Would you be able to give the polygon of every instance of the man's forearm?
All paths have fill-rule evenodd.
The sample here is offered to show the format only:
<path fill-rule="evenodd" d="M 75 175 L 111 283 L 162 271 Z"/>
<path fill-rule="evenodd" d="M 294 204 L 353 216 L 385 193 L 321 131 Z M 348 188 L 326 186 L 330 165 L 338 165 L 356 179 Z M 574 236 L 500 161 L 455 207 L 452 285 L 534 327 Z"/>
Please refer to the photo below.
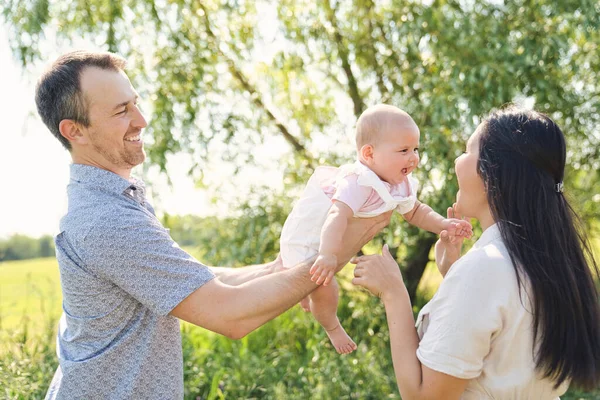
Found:
<path fill-rule="evenodd" d="M 247 271 L 240 267 L 240 272 L 229 269 L 216 269 L 215 274 L 220 277 L 207 283 L 196 290 L 183 300 L 171 311 L 171 315 L 207 329 L 235 338 L 241 337 L 282 313 L 298 302 L 318 286 L 310 280 L 311 276 L 309 271 L 315 259 L 311 259 L 291 269 L 272 273 L 271 267 L 267 265 L 252 267 Z M 384 227 L 389 223 L 392 211 L 377 217 L 362 219 L 353 219 L 348 225 L 343 235 L 342 241 L 344 245 L 338 258 L 339 269 L 367 242 Z M 222 276 L 226 281 L 220 281 Z"/>
<path fill-rule="evenodd" d="M 309 271 L 314 259 L 310 261 L 289 269 L 249 281 L 236 287 L 236 300 L 232 315 L 233 319 L 237 320 L 244 334 L 248 333 L 281 314 L 296 304 L 319 286 L 311 281 Z"/>
<path fill-rule="evenodd" d="M 218 278 L 211 281 L 196 290 L 172 310 L 172 315 L 194 324 L 235 339 L 240 338 L 284 312 L 298 302 L 318 286 L 311 281 L 309 271 L 315 259 L 311 259 L 293 268 L 269 274 L 264 274 L 264 269 L 257 268 L 255 273 L 243 274 L 243 278 L 248 280 L 235 286 L 223 282 Z M 234 275 L 233 281 L 238 283 L 242 280 Z"/>
<path fill-rule="evenodd" d="M 220 281 L 228 285 L 237 286 L 254 279 L 274 273 L 277 269 L 277 260 L 262 264 L 236 268 L 228 267 L 210 267 L 211 271 L 215 274 Z"/>

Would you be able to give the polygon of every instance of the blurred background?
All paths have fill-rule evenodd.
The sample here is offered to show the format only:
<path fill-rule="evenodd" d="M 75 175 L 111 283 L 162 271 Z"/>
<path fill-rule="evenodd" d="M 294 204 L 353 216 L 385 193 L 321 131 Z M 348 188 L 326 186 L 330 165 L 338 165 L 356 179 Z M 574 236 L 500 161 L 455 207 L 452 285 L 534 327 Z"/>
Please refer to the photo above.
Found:
<path fill-rule="evenodd" d="M 441 213 L 453 202 L 457 188 L 452 164 L 476 126 L 491 110 L 512 103 L 545 112 L 558 122 L 568 139 L 568 166 L 564 191 L 584 221 L 593 244 L 598 248 L 598 217 L 600 213 L 600 83 L 600 4 L 596 1 L 465 1 L 287 0 L 256 1 L 90 0 L 0 0 L 0 118 L 5 126 L 0 133 L 0 391 L 8 398 L 43 398 L 57 364 L 54 340 L 61 307 L 60 285 L 52 238 L 64 211 L 69 157 L 37 117 L 33 97 L 35 81 L 45 66 L 63 52 L 79 48 L 114 51 L 128 59 L 127 73 L 141 96 L 142 110 L 150 123 L 143 136 L 148 160 L 134 173 L 149 182 L 152 203 L 177 242 L 207 265 L 243 265 L 272 260 L 278 251 L 278 239 L 283 221 L 316 165 L 350 162 L 355 158 L 353 126 L 363 109 L 377 103 L 391 103 L 409 112 L 421 129 L 421 163 L 415 174 L 421 183 L 420 199 Z M 389 339 L 381 304 L 350 285 L 349 268 L 338 277 L 342 288 L 340 318 L 360 348 L 349 356 L 339 357 L 314 319 L 295 308 L 242 340 L 232 341 L 195 327 L 183 325 L 186 399 L 260 398 L 279 399 L 399 399 L 388 349 Z M 398 260 L 417 311 L 431 298 L 441 278 L 431 260 L 435 235 L 408 226 L 399 215 L 364 251 L 376 252 L 387 242 Z M 600 394 L 571 391 L 564 398 L 600 398 Z"/>

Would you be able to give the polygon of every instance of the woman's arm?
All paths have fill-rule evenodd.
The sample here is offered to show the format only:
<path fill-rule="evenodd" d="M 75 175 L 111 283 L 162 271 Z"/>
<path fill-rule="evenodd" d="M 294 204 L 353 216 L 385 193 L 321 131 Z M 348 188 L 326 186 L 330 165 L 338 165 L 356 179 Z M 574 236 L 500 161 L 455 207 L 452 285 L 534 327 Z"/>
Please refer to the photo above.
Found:
<path fill-rule="evenodd" d="M 382 256 L 374 255 L 357 257 L 351 261 L 357 263 L 354 274 L 353 283 L 364 287 L 381 298 L 384 304 L 390 333 L 390 344 L 395 373 L 399 390 L 403 399 L 459 399 L 467 386 L 468 380 L 460 379 L 431 369 L 421 364 L 416 355 L 419 339 L 415 328 L 410 300 L 399 269 L 396 262 L 390 254 L 386 244 Z"/>
<path fill-rule="evenodd" d="M 444 277 L 452 265 L 460 258 L 462 246 L 464 238 L 463 237 L 451 236 L 445 229 L 440 233 L 440 237 L 435 245 L 435 258 L 436 264 L 440 273 Z M 448 207 L 447 212 L 448 218 L 458 218 L 455 208 L 457 203 L 454 203 L 452 207 Z M 458 219 L 464 220 L 464 216 Z"/>

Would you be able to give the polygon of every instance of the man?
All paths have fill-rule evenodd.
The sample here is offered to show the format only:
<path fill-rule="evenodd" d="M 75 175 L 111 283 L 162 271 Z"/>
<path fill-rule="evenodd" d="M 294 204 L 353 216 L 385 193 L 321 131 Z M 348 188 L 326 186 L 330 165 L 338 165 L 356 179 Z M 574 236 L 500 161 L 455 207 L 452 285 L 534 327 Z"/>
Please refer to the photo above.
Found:
<path fill-rule="evenodd" d="M 68 189 L 69 210 L 61 221 L 56 247 L 61 279 L 64 312 L 60 320 L 57 349 L 60 365 L 47 393 L 49 399 L 133 398 L 166 399 L 183 397 L 183 368 L 179 318 L 234 339 L 240 338 L 285 311 L 317 287 L 310 279 L 310 261 L 289 270 L 277 272 L 279 261 L 236 269 L 206 267 L 178 247 L 154 215 L 154 210 L 144 197 L 144 184 L 130 176 L 131 169 L 145 160 L 141 130 L 148 124 L 137 106 L 138 96 L 124 71 L 126 61 L 113 54 L 78 51 L 63 55 L 41 76 L 36 89 L 36 101 L 39 113 L 46 125 L 72 156 L 71 179 Z M 389 221 L 389 214 L 379 219 L 356 220 L 344 236 L 345 251 L 337 258 L 345 262 Z"/>

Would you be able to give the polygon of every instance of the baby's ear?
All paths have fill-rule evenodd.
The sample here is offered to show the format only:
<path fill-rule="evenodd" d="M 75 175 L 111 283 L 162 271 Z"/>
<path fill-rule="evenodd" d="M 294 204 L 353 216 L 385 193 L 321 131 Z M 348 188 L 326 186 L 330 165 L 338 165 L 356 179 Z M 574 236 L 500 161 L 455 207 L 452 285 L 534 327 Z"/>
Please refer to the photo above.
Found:
<path fill-rule="evenodd" d="M 367 144 L 362 146 L 359 152 L 359 153 L 361 157 L 364 161 L 369 162 L 373 159 L 373 147 L 371 144 Z"/>

